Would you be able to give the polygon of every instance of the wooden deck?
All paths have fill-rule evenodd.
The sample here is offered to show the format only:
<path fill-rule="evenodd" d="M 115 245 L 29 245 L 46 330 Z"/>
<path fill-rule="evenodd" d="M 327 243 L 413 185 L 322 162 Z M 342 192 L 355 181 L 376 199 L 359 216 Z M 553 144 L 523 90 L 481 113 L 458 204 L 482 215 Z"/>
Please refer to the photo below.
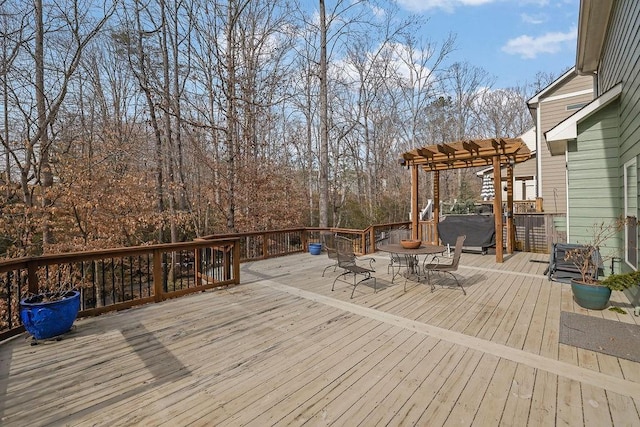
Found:
<path fill-rule="evenodd" d="M 636 323 L 638 318 L 609 311 L 587 312 L 573 303 L 569 285 L 546 281 L 544 255 L 518 253 L 499 265 L 492 256 L 463 254 L 459 273 L 468 296 L 443 279 L 433 292 L 424 284 L 410 284 L 405 294 L 402 279 L 391 285 L 386 254 L 377 253 L 377 293 L 368 285 L 359 285 L 352 300 L 350 285 L 338 282 L 334 293 L 329 289 L 337 274 L 330 270 L 324 278 L 320 274 L 329 261 L 327 257 L 302 254 L 241 265 L 241 286 L 216 290 L 94 318 L 77 320 L 75 328 L 62 341 L 30 346 L 24 335 L 0 344 L 0 426 L 71 425 L 256 425 L 382 425 L 463 426 L 640 425 L 640 364 L 558 343 L 560 311 L 575 312 Z M 630 312 L 624 296 L 614 292 L 612 302 Z"/>

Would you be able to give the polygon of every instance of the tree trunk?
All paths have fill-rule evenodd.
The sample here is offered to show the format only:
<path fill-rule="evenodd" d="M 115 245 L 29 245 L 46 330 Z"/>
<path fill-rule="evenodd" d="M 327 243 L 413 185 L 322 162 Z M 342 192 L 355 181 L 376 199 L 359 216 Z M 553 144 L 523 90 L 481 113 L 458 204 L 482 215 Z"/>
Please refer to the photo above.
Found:
<path fill-rule="evenodd" d="M 157 118 L 155 105 L 149 84 L 146 63 L 146 56 L 144 52 L 143 41 L 144 33 L 141 22 L 139 4 L 137 4 L 136 13 L 137 35 L 137 53 L 139 64 L 139 71 L 136 76 L 139 84 L 145 96 L 149 110 L 149 116 L 152 127 L 154 131 L 155 147 L 154 153 L 155 169 L 155 187 L 156 205 L 158 214 L 162 215 L 164 212 L 163 163 L 163 149 L 162 138 Z M 164 225 L 161 225 L 158 230 L 158 242 L 164 242 Z"/>
<path fill-rule="evenodd" d="M 234 6 L 235 2 L 230 1 L 228 6 L 227 49 L 226 55 L 227 75 L 226 83 L 227 87 L 226 104 L 227 109 L 226 114 L 227 127 L 226 130 L 227 160 L 227 179 L 228 183 L 227 198 L 227 229 L 231 232 L 235 232 L 235 224 L 236 196 L 235 192 L 236 182 L 236 154 L 237 149 L 236 144 L 236 96 L 235 81 L 236 77 L 235 62 L 235 51 L 236 47 L 235 32 L 235 25 L 236 20 Z"/>
<path fill-rule="evenodd" d="M 320 28 L 320 110 L 320 135 L 319 176 L 319 227 L 328 227 L 328 98 L 327 67 L 327 30 L 325 5 L 324 0 L 319 0 Z"/>
<path fill-rule="evenodd" d="M 165 157 L 164 162 L 167 166 L 169 218 L 170 226 L 170 240 L 173 244 L 178 241 L 178 233 L 176 221 L 176 213 L 175 180 L 173 162 L 173 132 L 171 116 L 172 102 L 168 40 L 169 34 L 166 11 L 167 7 L 165 1 L 160 0 L 161 14 L 161 40 L 163 79 L 162 89 L 163 97 L 162 103 L 164 111 L 164 126 L 165 150 L 162 151 Z M 173 71 L 177 74 L 177 69 Z"/>
<path fill-rule="evenodd" d="M 50 190 L 53 185 L 53 176 L 50 163 L 50 156 L 47 123 L 47 109 L 45 95 L 44 72 L 44 36 L 43 7 L 42 0 L 35 0 L 34 5 L 34 9 L 36 25 L 35 32 L 35 53 L 34 58 L 35 62 L 34 66 L 35 70 L 35 89 L 38 132 L 40 136 L 39 140 L 40 160 L 40 169 L 41 173 L 40 180 L 42 206 L 43 210 L 42 227 L 42 235 L 43 251 L 46 251 L 46 246 L 54 241 L 51 229 L 51 215 L 48 209 L 52 206 L 52 201 L 49 196 Z"/>

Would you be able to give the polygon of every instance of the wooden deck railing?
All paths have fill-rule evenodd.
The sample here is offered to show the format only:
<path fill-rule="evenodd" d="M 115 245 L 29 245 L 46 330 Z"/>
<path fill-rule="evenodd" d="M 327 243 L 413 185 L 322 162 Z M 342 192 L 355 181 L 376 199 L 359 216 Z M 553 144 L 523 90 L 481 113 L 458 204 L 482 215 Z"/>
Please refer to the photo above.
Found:
<path fill-rule="evenodd" d="M 191 242 L 133 247 L 15 259 L 0 262 L 0 341 L 25 331 L 19 317 L 19 301 L 29 294 L 62 287 L 78 289 L 81 293 L 81 308 L 79 318 L 132 307 L 138 305 L 157 302 L 210 288 L 241 283 L 239 263 L 307 251 L 309 243 L 320 242 L 321 232 L 329 231 L 353 240 L 355 254 L 366 254 L 375 252 L 375 243 L 393 228 L 410 227 L 410 222 L 372 225 L 364 230 L 337 228 L 297 228 L 259 232 L 207 236 Z"/>
<path fill-rule="evenodd" d="M 19 315 L 19 300 L 28 294 L 61 285 L 80 289 L 82 298 L 80 316 L 89 316 L 151 302 L 156 302 L 213 287 L 240 283 L 239 263 L 307 251 L 309 243 L 321 241 L 321 232 L 331 232 L 351 240 L 355 254 L 363 255 L 375 252 L 377 243 L 392 229 L 411 228 L 410 221 L 373 225 L 363 230 L 343 228 L 296 228 L 258 232 L 207 236 L 192 242 L 73 253 L 12 260 L 0 262 L 0 340 L 22 331 Z M 554 229 L 554 214 L 515 214 L 516 242 L 522 244 L 521 250 L 546 253 L 551 242 L 563 241 L 562 231 Z M 423 241 L 434 242 L 435 232 L 433 221 L 421 221 L 418 234 Z"/>
<path fill-rule="evenodd" d="M 369 226 L 364 230 L 341 228 L 297 228 L 259 232 L 207 236 L 192 242 L 134 247 L 16 259 L 0 262 L 0 341 L 24 331 L 19 318 L 19 301 L 30 293 L 35 293 L 61 286 L 78 289 L 81 293 L 81 309 L 79 316 L 90 316 L 143 304 L 157 302 L 210 288 L 241 283 L 239 263 L 307 251 L 309 243 L 321 241 L 321 232 L 331 232 L 351 240 L 355 254 L 365 255 L 375 252 L 377 243 L 391 230 L 411 227 L 410 221 Z M 553 217 L 545 214 L 516 215 L 516 238 L 522 240 L 526 251 L 545 252 L 551 238 L 558 240 L 553 228 Z M 420 222 L 419 235 L 423 241 L 434 241 L 434 225 L 432 221 Z"/>
<path fill-rule="evenodd" d="M 239 283 L 239 256 L 236 238 L 135 247 L 24 258 L 0 262 L 0 340 L 24 331 L 19 318 L 19 301 L 29 294 L 64 288 L 73 288 L 81 292 L 81 307 L 79 317 L 97 315 L 105 312 L 125 309 L 137 305 L 156 302 L 215 287 Z"/>
<path fill-rule="evenodd" d="M 375 243 L 381 239 L 391 230 L 404 227 L 408 229 L 411 225 L 410 221 L 372 225 L 365 229 L 307 227 L 233 234 L 219 234 L 202 237 L 198 240 L 207 240 L 225 238 L 235 238 L 239 247 L 240 263 L 244 262 L 269 258 L 307 251 L 309 243 L 321 242 L 321 233 L 330 232 L 342 237 L 352 240 L 355 254 L 363 255 L 375 252 Z"/>

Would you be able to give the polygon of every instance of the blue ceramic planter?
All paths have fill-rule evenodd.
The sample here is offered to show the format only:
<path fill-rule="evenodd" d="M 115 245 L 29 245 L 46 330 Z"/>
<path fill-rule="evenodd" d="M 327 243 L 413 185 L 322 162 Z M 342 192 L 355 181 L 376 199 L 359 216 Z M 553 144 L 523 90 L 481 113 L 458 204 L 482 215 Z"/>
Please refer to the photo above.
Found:
<path fill-rule="evenodd" d="M 23 299 L 20 303 L 20 316 L 25 329 L 36 339 L 45 339 L 54 337 L 62 334 L 70 330 L 77 316 L 80 306 L 80 293 L 77 291 L 70 291 L 66 293 L 64 298 L 56 301 L 48 302 L 42 302 L 42 296 L 37 296 Z"/>
<path fill-rule="evenodd" d="M 320 243 L 310 243 L 309 246 L 309 253 L 313 255 L 320 255 L 321 253 L 322 248 L 322 244 Z"/>
<path fill-rule="evenodd" d="M 610 299 L 611 291 L 608 287 L 604 286 L 584 284 L 576 282 L 572 279 L 571 286 L 575 301 L 582 307 L 587 309 L 600 310 L 604 309 L 607 305 Z"/>

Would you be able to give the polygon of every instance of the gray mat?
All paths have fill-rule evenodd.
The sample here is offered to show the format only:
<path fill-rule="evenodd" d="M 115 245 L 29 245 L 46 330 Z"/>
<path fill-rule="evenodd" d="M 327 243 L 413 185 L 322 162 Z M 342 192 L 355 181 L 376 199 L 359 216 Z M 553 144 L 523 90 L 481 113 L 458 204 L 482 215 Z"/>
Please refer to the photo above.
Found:
<path fill-rule="evenodd" d="M 590 350 L 633 361 L 640 362 L 640 325 L 632 324 L 566 312 L 561 312 L 559 342 L 565 344 Z"/>

